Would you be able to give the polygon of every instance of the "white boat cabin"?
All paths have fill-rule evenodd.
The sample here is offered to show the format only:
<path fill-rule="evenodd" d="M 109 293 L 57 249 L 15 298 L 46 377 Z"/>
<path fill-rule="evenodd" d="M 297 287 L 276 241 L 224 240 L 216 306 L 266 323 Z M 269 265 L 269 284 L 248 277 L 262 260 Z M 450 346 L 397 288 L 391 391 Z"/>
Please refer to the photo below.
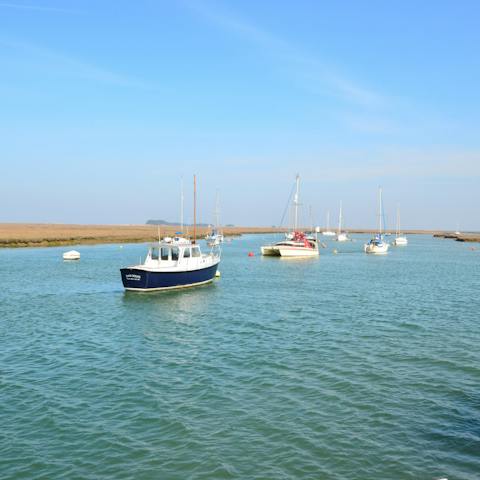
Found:
<path fill-rule="evenodd" d="M 162 242 L 151 244 L 148 251 L 143 267 L 149 269 L 184 269 L 188 270 L 200 268 L 219 259 L 219 253 L 202 254 L 199 244 L 195 244 L 184 238 L 178 237 L 172 238 L 165 238 Z"/>

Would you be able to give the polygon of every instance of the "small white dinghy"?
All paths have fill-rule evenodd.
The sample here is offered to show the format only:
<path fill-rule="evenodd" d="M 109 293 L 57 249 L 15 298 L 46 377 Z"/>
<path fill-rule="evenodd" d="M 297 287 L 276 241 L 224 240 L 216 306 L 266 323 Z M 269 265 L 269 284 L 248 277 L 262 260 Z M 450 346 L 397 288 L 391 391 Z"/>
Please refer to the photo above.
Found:
<path fill-rule="evenodd" d="M 72 250 L 71 251 L 65 252 L 63 255 L 63 259 L 66 260 L 79 260 L 80 258 L 80 254 L 78 251 Z"/>

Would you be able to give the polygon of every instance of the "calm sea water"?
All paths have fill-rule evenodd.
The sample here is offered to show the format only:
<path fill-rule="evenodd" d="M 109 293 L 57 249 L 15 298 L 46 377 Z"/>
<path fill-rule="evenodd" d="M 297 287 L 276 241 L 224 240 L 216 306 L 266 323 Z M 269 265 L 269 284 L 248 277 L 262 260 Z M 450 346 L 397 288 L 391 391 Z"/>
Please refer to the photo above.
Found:
<path fill-rule="evenodd" d="M 0 250 L 0 478 L 25 479 L 336 479 L 365 480 L 450 478 L 472 480 L 480 478 L 480 251 L 461 243 L 411 235 L 409 247 L 393 249 L 387 257 L 366 256 L 362 251 L 363 240 L 340 246 L 331 243 L 318 260 L 286 260 L 246 256 L 272 237 L 245 236 L 224 247 L 220 279 L 212 285 L 184 291 L 142 295 L 123 292 L 118 268 L 137 262 L 146 249 L 143 245 L 78 246 L 83 258 L 77 263 L 63 263 L 61 253 L 69 248 Z"/>

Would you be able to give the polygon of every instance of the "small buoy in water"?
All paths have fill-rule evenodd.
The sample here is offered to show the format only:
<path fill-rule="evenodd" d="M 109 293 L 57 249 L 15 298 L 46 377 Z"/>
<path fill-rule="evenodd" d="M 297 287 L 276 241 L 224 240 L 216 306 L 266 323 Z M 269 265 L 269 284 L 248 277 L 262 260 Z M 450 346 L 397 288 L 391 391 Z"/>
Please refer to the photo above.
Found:
<path fill-rule="evenodd" d="M 123 245 L 119 245 L 121 246 L 118 248 L 123 249 Z"/>
<path fill-rule="evenodd" d="M 335 248 L 333 251 L 334 254 L 337 254 L 338 252 L 337 248 L 336 250 Z"/>
<path fill-rule="evenodd" d="M 248 255 L 249 257 L 253 257 L 254 255 L 254 253 L 253 252 L 249 252 Z"/>
<path fill-rule="evenodd" d="M 215 276 L 216 277 L 218 278 L 221 277 L 221 274 L 219 270 L 217 270 Z"/>

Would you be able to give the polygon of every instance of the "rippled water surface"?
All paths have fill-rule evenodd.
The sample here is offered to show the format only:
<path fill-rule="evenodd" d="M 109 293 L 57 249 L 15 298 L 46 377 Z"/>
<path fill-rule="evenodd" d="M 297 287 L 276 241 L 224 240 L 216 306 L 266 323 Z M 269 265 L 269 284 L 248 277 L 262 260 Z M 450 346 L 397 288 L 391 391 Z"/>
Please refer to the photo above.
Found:
<path fill-rule="evenodd" d="M 183 291 L 142 295 L 123 292 L 118 268 L 134 263 L 144 254 L 145 245 L 79 246 L 83 258 L 77 263 L 63 263 L 61 253 L 69 248 L 0 250 L 0 478 L 83 479 L 336 479 L 365 480 L 450 478 L 471 480 L 480 478 L 480 251 L 466 244 L 411 235 L 409 247 L 393 249 L 386 258 L 363 255 L 361 236 L 355 242 L 340 246 L 330 243 L 319 259 L 289 260 L 246 256 L 271 238 L 267 236 L 245 236 L 224 247 L 220 279 L 212 285 Z"/>

